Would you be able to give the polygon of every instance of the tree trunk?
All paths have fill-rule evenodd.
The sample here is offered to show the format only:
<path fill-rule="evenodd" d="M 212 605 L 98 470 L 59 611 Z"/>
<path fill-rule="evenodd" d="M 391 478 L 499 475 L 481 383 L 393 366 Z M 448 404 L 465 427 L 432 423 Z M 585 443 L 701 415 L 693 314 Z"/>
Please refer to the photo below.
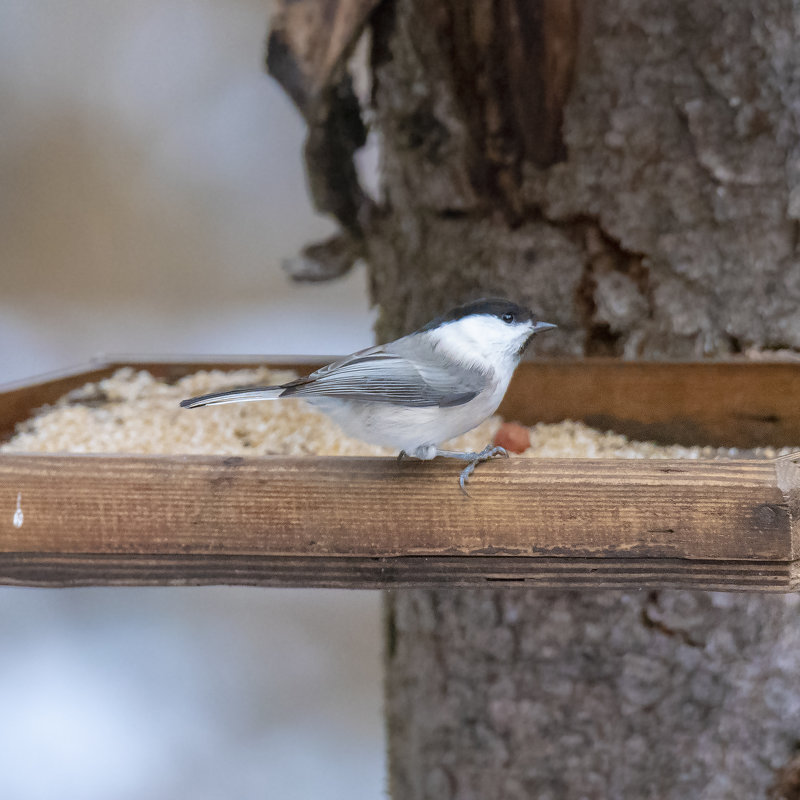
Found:
<path fill-rule="evenodd" d="M 797 597 L 669 591 L 651 593 L 508 590 L 402 591 L 388 595 L 387 705 L 392 798 L 441 800 L 612 798 L 695 799 L 764 798 L 791 765 L 800 735 L 800 632 Z M 797 799 L 800 786 L 796 782 L 790 792 L 770 796 Z"/>
<path fill-rule="evenodd" d="M 406 332 L 448 307 L 477 294 L 501 294 L 528 304 L 560 330 L 536 343 L 537 353 L 692 358 L 763 348 L 800 348 L 800 225 L 800 2 L 613 0 L 602 4 L 567 0 L 384 0 L 371 17 L 372 126 L 380 135 L 382 196 L 372 201 L 352 191 L 345 227 L 354 251 L 367 259 L 381 340 Z M 524 798 L 713 798 L 800 797 L 796 755 L 800 741 L 800 630 L 796 597 L 692 593 L 562 592 L 507 590 L 402 591 L 387 595 L 387 694 L 391 789 L 394 800 Z"/>
<path fill-rule="evenodd" d="M 366 239 L 373 293 L 381 311 L 378 335 L 389 339 L 472 294 L 495 293 L 521 299 L 560 326 L 560 334 L 536 343 L 538 352 L 649 357 L 699 357 L 738 351 L 747 346 L 800 347 L 800 270 L 796 251 L 800 205 L 800 105 L 799 8 L 788 2 L 758 9 L 745 2 L 617 2 L 598 4 L 401 1 L 375 18 L 374 65 L 376 124 L 382 138 L 383 214 Z M 800 630 L 796 598 L 694 593 L 568 593 L 507 590 L 401 591 L 387 596 L 387 698 L 391 789 L 394 800 L 522 798 L 717 798 L 800 797 L 791 762 L 800 741 Z"/>
<path fill-rule="evenodd" d="M 380 219 L 366 235 L 373 294 L 381 309 L 379 334 L 385 338 L 407 330 L 466 295 L 493 291 L 520 298 L 560 325 L 559 334 L 542 339 L 538 352 L 599 353 L 633 357 L 697 357 L 738 351 L 746 346 L 800 347 L 800 271 L 796 254 L 800 211 L 800 30 L 800 7 L 788 2 L 755 8 L 753 3 L 636 1 L 573 4 L 563 0 L 458 2 L 454 0 L 400 0 L 383 6 L 375 21 L 374 88 L 385 197 Z"/>

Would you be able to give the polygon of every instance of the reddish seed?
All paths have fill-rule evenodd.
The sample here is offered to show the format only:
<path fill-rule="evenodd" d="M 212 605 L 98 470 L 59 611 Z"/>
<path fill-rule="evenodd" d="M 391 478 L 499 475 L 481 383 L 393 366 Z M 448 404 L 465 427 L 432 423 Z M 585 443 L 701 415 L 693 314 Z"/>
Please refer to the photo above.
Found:
<path fill-rule="evenodd" d="M 501 425 L 496 434 L 494 440 L 494 445 L 502 447 L 510 452 L 521 453 L 528 449 L 530 445 L 529 429 L 517 423 L 507 422 Z"/>

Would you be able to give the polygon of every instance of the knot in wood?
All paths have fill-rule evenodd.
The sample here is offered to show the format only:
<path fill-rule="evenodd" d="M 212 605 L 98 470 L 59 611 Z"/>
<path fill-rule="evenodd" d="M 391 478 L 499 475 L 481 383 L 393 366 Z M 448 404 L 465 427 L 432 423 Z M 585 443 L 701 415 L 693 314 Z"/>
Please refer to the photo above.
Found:
<path fill-rule="evenodd" d="M 776 504 L 763 503 L 755 508 L 753 516 L 755 524 L 758 528 L 765 529 L 774 528 L 786 523 L 787 519 L 787 508 Z"/>

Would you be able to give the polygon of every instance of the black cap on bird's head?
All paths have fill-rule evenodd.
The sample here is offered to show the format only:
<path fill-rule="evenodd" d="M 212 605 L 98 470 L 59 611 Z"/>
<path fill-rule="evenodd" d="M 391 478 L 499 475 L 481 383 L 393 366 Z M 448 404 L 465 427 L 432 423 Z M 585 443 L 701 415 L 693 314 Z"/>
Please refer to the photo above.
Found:
<path fill-rule="evenodd" d="M 455 308 L 428 323 L 422 330 L 430 330 L 444 324 L 457 321 L 470 316 L 486 315 L 495 317 L 508 324 L 521 323 L 533 323 L 533 334 L 557 327 L 551 323 L 537 322 L 532 311 L 511 301 L 500 298 L 483 298 L 462 305 Z"/>

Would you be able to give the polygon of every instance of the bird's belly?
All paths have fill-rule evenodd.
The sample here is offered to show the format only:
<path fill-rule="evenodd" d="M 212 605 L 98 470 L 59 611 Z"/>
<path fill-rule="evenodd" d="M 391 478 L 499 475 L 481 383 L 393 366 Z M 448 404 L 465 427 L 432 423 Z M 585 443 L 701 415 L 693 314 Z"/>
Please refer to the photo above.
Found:
<path fill-rule="evenodd" d="M 421 446 L 439 444 L 474 428 L 495 411 L 502 397 L 502 392 L 500 397 L 481 395 L 462 405 L 445 408 L 436 406 L 417 408 L 412 408 L 386 403 L 341 401 L 333 398 L 313 398 L 312 404 L 331 418 L 350 436 L 367 442 L 410 452 Z"/>

